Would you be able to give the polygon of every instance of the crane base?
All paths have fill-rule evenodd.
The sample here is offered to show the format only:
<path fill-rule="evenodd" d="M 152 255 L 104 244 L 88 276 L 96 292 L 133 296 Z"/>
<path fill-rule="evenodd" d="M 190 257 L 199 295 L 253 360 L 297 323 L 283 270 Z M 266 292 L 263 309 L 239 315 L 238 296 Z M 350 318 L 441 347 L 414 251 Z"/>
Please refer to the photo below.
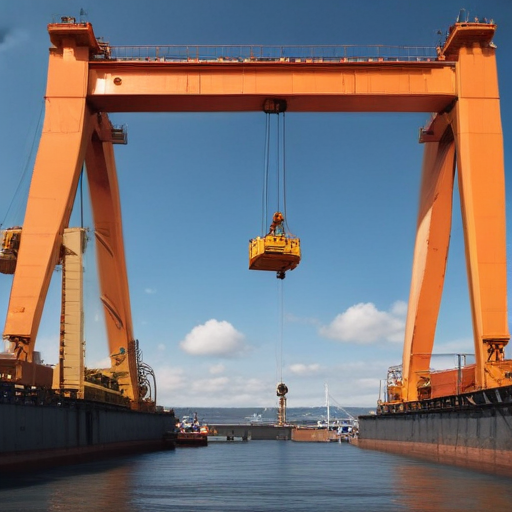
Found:
<path fill-rule="evenodd" d="M 18 360 L 12 357 L 0 357 L 0 381 L 7 382 L 19 385 L 41 387 L 51 389 L 53 377 L 53 368 L 48 366 L 31 362 L 23 361 Z"/>

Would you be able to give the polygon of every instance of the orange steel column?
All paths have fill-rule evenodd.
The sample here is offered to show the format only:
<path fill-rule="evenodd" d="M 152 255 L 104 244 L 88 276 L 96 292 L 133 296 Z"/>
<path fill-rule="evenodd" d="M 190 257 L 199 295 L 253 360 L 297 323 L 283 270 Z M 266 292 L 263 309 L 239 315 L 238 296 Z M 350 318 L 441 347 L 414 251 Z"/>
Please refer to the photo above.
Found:
<path fill-rule="evenodd" d="M 113 146 L 111 140 L 111 125 L 106 115 L 101 115 L 100 125 L 87 149 L 86 158 L 87 175 L 89 185 L 95 230 L 97 259 L 102 302 L 105 307 L 107 334 L 112 362 L 112 370 L 119 375 L 118 379 L 125 395 L 134 400 L 138 400 L 138 384 L 130 300 L 123 239 L 121 209 Z"/>
<path fill-rule="evenodd" d="M 464 234 L 476 361 L 475 387 L 479 389 L 493 387 L 510 383 L 509 370 L 503 362 L 504 348 L 509 339 L 507 314 L 505 199 L 503 145 L 499 104 L 498 83 L 494 50 L 484 38 L 475 40 L 473 27 L 461 27 L 452 32 L 446 51 L 456 63 L 456 81 L 458 100 L 449 113 L 437 116 L 434 129 L 441 132 L 433 135 L 438 142 L 428 142 L 425 151 L 421 200 L 404 347 L 402 400 L 414 400 L 418 399 L 417 386 L 422 374 L 428 372 L 444 278 L 445 265 L 449 240 L 453 183 L 453 147 L 455 143 Z M 489 27 L 483 27 L 484 32 L 494 31 Z M 451 129 L 445 130 L 446 121 L 451 125 Z"/>
<path fill-rule="evenodd" d="M 461 47 L 457 67 L 458 103 L 450 114 L 453 124 L 457 153 L 457 162 L 465 241 L 465 247 L 472 315 L 475 350 L 477 366 L 476 381 L 477 388 L 493 387 L 502 384 L 495 381 L 486 370 L 487 366 L 503 361 L 503 348 L 508 341 L 506 251 L 504 162 L 495 49 L 476 44 L 471 47 Z"/>
<path fill-rule="evenodd" d="M 45 119 L 28 198 L 16 271 L 14 277 L 4 332 L 4 338 L 10 342 L 9 349 L 17 354 L 18 359 L 32 361 L 32 354 L 46 296 L 53 271 L 58 261 L 64 227 L 68 225 L 87 143 L 90 138 L 90 116 L 86 103 L 89 51 L 88 47 L 77 46 L 74 39 L 68 39 L 62 47 L 50 49 Z"/>
<path fill-rule="evenodd" d="M 437 120 L 438 141 L 427 142 L 425 146 L 416 239 L 404 345 L 402 375 L 402 400 L 417 400 L 417 385 L 423 375 L 428 373 L 443 288 L 451 227 L 454 174 L 454 145 L 453 138 L 445 120 Z"/>

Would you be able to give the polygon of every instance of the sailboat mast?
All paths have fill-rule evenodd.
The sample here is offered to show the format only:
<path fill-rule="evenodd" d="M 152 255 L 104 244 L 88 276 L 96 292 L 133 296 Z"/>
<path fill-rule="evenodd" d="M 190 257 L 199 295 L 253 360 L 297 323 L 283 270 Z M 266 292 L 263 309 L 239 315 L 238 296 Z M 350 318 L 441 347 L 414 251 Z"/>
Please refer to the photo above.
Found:
<path fill-rule="evenodd" d="M 326 399 L 327 417 L 327 428 L 329 431 L 330 419 L 330 412 L 329 401 L 328 386 L 329 385 L 325 384 L 325 395 Z"/>

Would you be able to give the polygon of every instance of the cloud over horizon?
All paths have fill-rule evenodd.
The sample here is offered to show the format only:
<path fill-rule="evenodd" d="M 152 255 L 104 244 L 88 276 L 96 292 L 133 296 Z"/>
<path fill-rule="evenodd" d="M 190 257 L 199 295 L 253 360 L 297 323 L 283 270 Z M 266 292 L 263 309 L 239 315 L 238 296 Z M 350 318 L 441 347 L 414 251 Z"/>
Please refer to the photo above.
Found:
<path fill-rule="evenodd" d="M 297 363 L 289 366 L 289 370 L 292 374 L 300 376 L 304 376 L 317 375 L 320 370 L 320 364 L 316 363 L 306 364 L 301 363 Z"/>
<path fill-rule="evenodd" d="M 338 314 L 330 324 L 319 329 L 319 334 L 324 337 L 343 342 L 352 342 L 358 344 L 371 344 L 383 340 L 391 342 L 399 342 L 403 341 L 405 326 L 405 316 L 407 307 L 405 303 L 401 301 L 397 301 L 393 305 L 390 311 L 379 311 L 373 303 L 359 303 L 348 308 L 345 312 Z"/>

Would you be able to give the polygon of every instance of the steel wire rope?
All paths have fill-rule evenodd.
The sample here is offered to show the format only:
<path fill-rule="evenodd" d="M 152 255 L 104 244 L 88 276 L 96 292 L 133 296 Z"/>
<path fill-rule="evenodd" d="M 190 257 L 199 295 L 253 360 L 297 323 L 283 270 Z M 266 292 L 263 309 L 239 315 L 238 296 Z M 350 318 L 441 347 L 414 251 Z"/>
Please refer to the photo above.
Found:
<path fill-rule="evenodd" d="M 283 382 L 283 361 L 284 319 L 284 291 L 283 280 L 278 280 L 277 286 L 278 314 L 278 340 L 275 347 L 276 373 L 276 380 L 278 384 Z"/>
<path fill-rule="evenodd" d="M 44 101 L 42 101 L 36 126 L 35 128 L 29 153 L 23 168 L 19 181 L 17 185 L 14 193 L 9 204 L 4 217 L 0 223 L 0 228 L 3 226 L 13 206 L 14 202 L 18 199 L 18 195 L 20 191 L 21 187 L 24 182 L 30 162 L 31 162 L 34 151 L 34 147 L 36 142 L 37 136 L 40 130 L 42 114 L 43 113 Z M 21 211 L 22 207 L 21 203 L 17 206 L 17 210 L 14 215 L 17 215 Z"/>
<path fill-rule="evenodd" d="M 277 201 L 277 210 L 275 211 L 280 211 L 280 178 L 281 180 L 280 171 L 280 139 L 281 135 L 280 124 L 280 116 L 278 112 L 277 117 L 277 123 L 276 121 L 277 129 L 277 135 L 276 140 L 277 138 L 276 157 L 276 179 Z"/>
<path fill-rule="evenodd" d="M 285 120 L 283 112 L 283 126 L 281 130 L 279 113 L 277 113 L 276 128 L 276 161 L 276 185 L 277 211 L 280 211 L 281 203 L 281 193 L 283 196 L 282 200 L 286 224 L 286 201 L 285 196 L 286 190 L 285 181 L 286 181 L 284 160 L 285 156 Z M 271 134 L 271 121 L 270 113 L 267 111 L 266 116 L 264 150 L 264 183 L 262 196 L 263 210 L 262 232 L 266 234 L 266 226 L 265 222 L 268 214 L 269 198 L 270 164 L 271 150 L 270 146 Z M 279 385 L 283 380 L 284 310 L 284 292 L 282 278 L 278 282 L 278 341 L 275 348 L 276 370 L 276 377 Z"/>
<path fill-rule="evenodd" d="M 262 235 L 266 235 L 266 229 L 268 210 L 268 191 L 269 169 L 269 161 L 270 157 L 269 153 L 270 149 L 270 115 L 268 112 L 266 115 L 265 131 L 264 152 L 264 178 L 262 198 L 262 227 L 261 231 Z"/>
<path fill-rule="evenodd" d="M 80 204 L 80 226 L 83 230 L 84 226 L 84 220 L 83 199 L 83 186 L 84 168 L 84 164 L 82 164 L 82 165 L 79 182 Z"/>
<path fill-rule="evenodd" d="M 284 299 L 283 280 L 280 279 L 278 283 L 279 305 L 279 366 L 280 378 L 279 382 L 283 382 L 283 358 L 284 320 Z"/>
<path fill-rule="evenodd" d="M 286 144 L 285 129 L 286 125 L 285 120 L 285 112 L 283 112 L 283 121 L 281 127 L 280 118 L 280 114 L 277 115 L 277 185 L 278 207 L 278 211 L 281 211 L 281 199 L 282 201 L 284 223 L 286 227 L 283 232 L 288 232 L 287 216 L 286 209 L 286 166 L 285 168 L 286 153 L 285 148 Z M 278 283 L 279 317 L 279 361 L 280 383 L 283 383 L 283 364 L 284 342 L 284 283 L 281 278 Z"/>
<path fill-rule="evenodd" d="M 286 225 L 285 197 L 284 174 L 284 158 L 285 152 L 284 148 L 285 144 L 284 139 L 284 129 L 285 125 L 283 112 L 283 124 L 281 130 L 280 121 L 280 115 L 278 112 L 277 117 L 277 199 L 277 211 L 280 211 L 281 190 L 280 186 L 282 181 L 283 205 L 284 221 Z M 284 291 L 283 280 L 279 278 L 278 287 L 279 313 L 279 366 L 280 378 L 279 382 L 283 383 L 283 351 L 284 329 Z M 279 150 L 282 144 L 282 152 Z M 281 174 L 281 168 L 283 171 Z"/>
<path fill-rule="evenodd" d="M 336 404 L 336 408 L 337 407 L 343 411 L 349 418 L 354 420 L 355 419 L 353 415 L 351 414 L 344 408 L 328 393 L 328 397 Z"/>
<path fill-rule="evenodd" d="M 286 196 L 287 196 L 286 187 L 286 121 L 285 112 L 283 112 L 283 118 L 282 141 L 282 165 L 283 187 L 283 209 L 284 223 L 286 227 L 285 232 L 290 234 L 290 229 L 288 223 Z"/>

